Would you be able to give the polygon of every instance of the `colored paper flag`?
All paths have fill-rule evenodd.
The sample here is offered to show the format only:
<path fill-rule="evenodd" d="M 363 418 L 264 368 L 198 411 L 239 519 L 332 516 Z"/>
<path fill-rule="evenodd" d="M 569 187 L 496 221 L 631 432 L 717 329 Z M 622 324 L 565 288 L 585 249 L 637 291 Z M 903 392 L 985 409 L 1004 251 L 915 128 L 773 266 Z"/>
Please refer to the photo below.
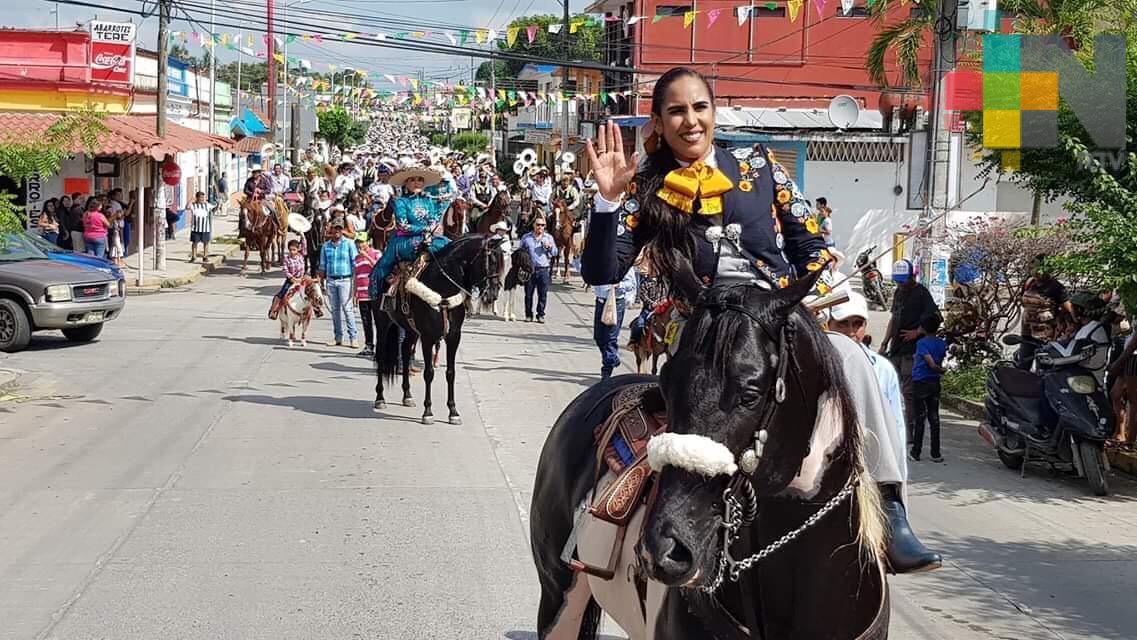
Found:
<path fill-rule="evenodd" d="M 752 7 L 748 6 L 741 6 L 736 8 L 736 16 L 738 21 L 738 25 L 740 26 L 744 25 L 747 20 L 750 16 Z"/>
<path fill-rule="evenodd" d="M 626 25 L 630 26 L 634 25 L 645 18 L 642 16 L 632 16 L 626 19 Z"/>
<path fill-rule="evenodd" d="M 575 21 L 570 24 L 570 34 L 575 34 L 584 23 L 579 21 Z"/>
<path fill-rule="evenodd" d="M 483 31 L 479 30 L 475 32 L 475 40 L 477 44 L 482 44 L 484 41 L 484 37 L 485 35 Z"/>
<path fill-rule="evenodd" d="M 803 4 L 805 0 L 787 0 L 787 6 L 791 22 L 796 22 Z"/>
<path fill-rule="evenodd" d="M 841 0 L 842 11 L 845 16 L 849 15 L 854 5 L 854 0 Z"/>
<path fill-rule="evenodd" d="M 452 46 L 456 45 L 457 41 L 452 31 L 445 31 L 445 35 L 449 41 Z"/>
<path fill-rule="evenodd" d="M 510 27 L 507 31 L 507 46 L 512 48 L 515 45 L 520 29 L 519 27 Z"/>
<path fill-rule="evenodd" d="M 313 37 L 316 42 L 322 44 L 323 40 L 323 36 L 320 34 L 314 34 Z"/>
<path fill-rule="evenodd" d="M 708 28 L 714 24 L 718 19 L 723 9 L 713 9 L 708 12 Z"/>
<path fill-rule="evenodd" d="M 765 8 L 769 10 L 770 11 L 775 11 L 778 7 L 777 3 L 775 2 L 767 2 L 765 6 Z M 872 2 L 872 0 L 868 1 Z"/>
<path fill-rule="evenodd" d="M 683 15 L 683 26 L 685 29 L 689 27 L 694 23 L 698 11 L 686 11 Z"/>
<path fill-rule="evenodd" d="M 421 39 L 425 37 L 425 32 L 419 31 L 415 31 L 417 32 L 412 32 L 413 37 L 415 37 Z"/>
<path fill-rule="evenodd" d="M 307 34 L 306 34 L 302 36 L 302 41 L 305 42 L 309 42 L 312 40 L 312 36 Z"/>
<path fill-rule="evenodd" d="M 335 71 L 338 67 L 334 64 L 328 63 L 327 66 L 330 72 L 331 71 Z"/>
<path fill-rule="evenodd" d="M 548 32 L 553 34 L 557 34 L 560 32 L 563 25 L 562 23 L 550 23 L 548 26 Z"/>
<path fill-rule="evenodd" d="M 500 100 L 504 100 L 505 99 L 507 95 L 505 90 L 501 89 L 497 90 L 497 95 Z"/>
<path fill-rule="evenodd" d="M 399 32 L 394 35 L 398 39 L 406 39 L 408 35 L 408 32 Z"/>
<path fill-rule="evenodd" d="M 284 57 L 282 54 L 274 53 L 273 56 L 274 60 L 279 63 L 284 63 Z"/>
<path fill-rule="evenodd" d="M 248 47 L 252 47 L 254 42 L 251 34 L 246 34 L 246 46 Z"/>
<path fill-rule="evenodd" d="M 355 39 L 358 35 L 359 34 L 355 33 L 348 32 L 343 35 L 343 39 L 346 40 L 350 40 L 348 41 Z"/>
<path fill-rule="evenodd" d="M 465 30 L 461 30 L 459 33 L 459 45 L 464 46 L 468 39 L 469 35 L 469 31 Z"/>
<path fill-rule="evenodd" d="M 652 24 L 655 24 L 659 22 L 667 16 L 660 14 L 656 13 L 652 18 Z"/>
<path fill-rule="evenodd" d="M 290 34 L 286 36 L 285 40 L 285 44 L 290 44 L 294 43 L 297 39 L 297 36 L 294 34 Z"/>
<path fill-rule="evenodd" d="M 535 41 L 539 28 L 539 26 L 535 24 L 529 24 L 526 29 L 528 42 L 530 45 Z"/>
<path fill-rule="evenodd" d="M 493 41 L 497 39 L 498 33 L 493 29 L 489 29 L 487 35 L 487 41 Z"/>
<path fill-rule="evenodd" d="M 824 11 L 827 0 L 814 0 L 815 9 L 819 18 L 824 18 Z"/>
<path fill-rule="evenodd" d="M 409 81 L 412 87 L 415 91 L 417 91 L 419 86 L 419 81 L 416 79 L 411 78 Z"/>

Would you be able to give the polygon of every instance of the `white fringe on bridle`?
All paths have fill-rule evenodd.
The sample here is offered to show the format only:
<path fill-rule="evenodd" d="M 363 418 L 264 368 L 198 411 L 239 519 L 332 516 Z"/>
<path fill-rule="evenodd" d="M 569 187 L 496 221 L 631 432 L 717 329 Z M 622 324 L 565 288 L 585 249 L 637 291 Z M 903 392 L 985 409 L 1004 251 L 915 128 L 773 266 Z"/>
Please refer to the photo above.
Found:
<path fill-rule="evenodd" d="M 673 466 L 708 477 L 723 475 L 732 476 L 738 469 L 734 455 L 726 446 L 708 437 L 696 434 L 661 433 L 649 439 L 647 450 L 649 466 L 657 473 L 667 466 Z"/>
<path fill-rule="evenodd" d="M 406 291 L 422 300 L 428 305 L 437 310 L 444 302 L 446 307 L 452 309 L 461 306 L 465 300 L 465 294 L 461 292 L 444 299 L 442 296 L 420 281 L 416 278 L 410 278 L 406 284 Z"/>

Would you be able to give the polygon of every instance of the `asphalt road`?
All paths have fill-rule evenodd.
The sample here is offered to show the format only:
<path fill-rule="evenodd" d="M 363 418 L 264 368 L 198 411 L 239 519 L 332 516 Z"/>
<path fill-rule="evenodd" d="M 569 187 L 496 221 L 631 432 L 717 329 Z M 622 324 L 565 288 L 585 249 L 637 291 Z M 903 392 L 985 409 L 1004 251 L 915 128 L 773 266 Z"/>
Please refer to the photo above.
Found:
<path fill-rule="evenodd" d="M 528 550 L 527 513 L 536 459 L 546 431 L 566 404 L 598 377 L 599 356 L 591 340 L 592 299 L 578 289 L 555 285 L 547 325 L 472 319 L 464 335 L 457 393 L 465 425 L 419 425 L 420 408 L 393 407 L 380 416 L 371 412 L 374 378 L 369 361 L 321 344 L 331 336 L 327 319 L 314 324 L 315 346 L 289 349 L 276 342 L 276 326 L 262 317 L 278 276 L 241 278 L 224 269 L 188 290 L 130 299 L 125 313 L 94 344 L 77 346 L 43 335 L 24 353 L 0 357 L 0 368 L 19 373 L 19 388 L 0 405 L 0 639 L 335 639 L 346 638 L 533 639 L 537 590 Z M 914 527 L 947 559 L 942 571 L 893 580 L 892 639 L 1137 638 L 1136 482 L 1113 475 L 1111 498 L 1093 498 L 1082 483 L 1035 467 L 1023 479 L 1003 467 L 975 436 L 974 425 L 949 416 L 944 439 L 945 464 L 913 464 L 910 489 Z M 435 379 L 436 410 L 444 405 L 444 376 Z M 421 378 L 414 378 L 414 394 L 421 398 Z M 623 637 L 609 622 L 604 633 Z"/>

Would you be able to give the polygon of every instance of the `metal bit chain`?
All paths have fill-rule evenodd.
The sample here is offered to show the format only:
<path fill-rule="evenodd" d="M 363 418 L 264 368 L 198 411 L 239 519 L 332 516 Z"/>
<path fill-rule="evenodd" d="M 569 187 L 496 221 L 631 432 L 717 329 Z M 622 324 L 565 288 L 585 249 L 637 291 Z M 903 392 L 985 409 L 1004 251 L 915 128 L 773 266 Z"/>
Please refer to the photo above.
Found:
<path fill-rule="evenodd" d="M 715 579 L 709 585 L 698 588 L 703 592 L 710 593 L 716 592 L 728 575 L 732 582 L 738 582 L 742 573 L 797 538 L 852 495 L 858 483 L 857 478 L 850 478 L 842 490 L 832 498 L 800 526 L 784 535 L 749 557 L 736 561 L 730 557 L 729 548 L 737 538 L 737 533 L 742 525 L 740 514 L 742 507 L 734 497 L 729 487 L 724 492 L 725 513 L 722 521 L 723 533 L 723 545 L 721 550 Z"/>

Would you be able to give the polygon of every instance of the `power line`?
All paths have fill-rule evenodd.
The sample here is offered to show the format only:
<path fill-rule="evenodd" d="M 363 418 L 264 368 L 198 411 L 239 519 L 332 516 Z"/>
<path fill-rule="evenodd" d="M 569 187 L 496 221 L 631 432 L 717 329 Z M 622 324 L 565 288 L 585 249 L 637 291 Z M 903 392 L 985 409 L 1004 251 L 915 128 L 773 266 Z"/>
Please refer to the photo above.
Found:
<path fill-rule="evenodd" d="M 605 72 L 655 75 L 659 72 L 630 67 L 606 65 L 599 63 L 557 60 L 499 51 L 494 51 L 430 42 L 385 39 L 381 40 L 364 34 L 358 37 L 346 39 L 342 37 L 326 35 L 327 25 L 295 22 L 290 20 L 280 22 L 292 26 L 298 32 L 308 31 L 322 36 L 324 40 L 429 54 L 458 56 L 560 66 Z M 861 91 L 878 91 L 880 87 L 870 84 L 800 81 L 784 81 L 715 74 L 705 74 L 708 79 L 778 86 L 809 86 L 830 89 L 843 89 Z M 60 3 L 104 9 L 112 9 L 128 13 L 138 13 L 137 10 L 124 9 L 120 7 L 76 0 L 60 0 Z M 218 26 L 233 28 L 248 28 L 219 20 Z M 714 62 L 694 65 L 705 66 Z"/>

